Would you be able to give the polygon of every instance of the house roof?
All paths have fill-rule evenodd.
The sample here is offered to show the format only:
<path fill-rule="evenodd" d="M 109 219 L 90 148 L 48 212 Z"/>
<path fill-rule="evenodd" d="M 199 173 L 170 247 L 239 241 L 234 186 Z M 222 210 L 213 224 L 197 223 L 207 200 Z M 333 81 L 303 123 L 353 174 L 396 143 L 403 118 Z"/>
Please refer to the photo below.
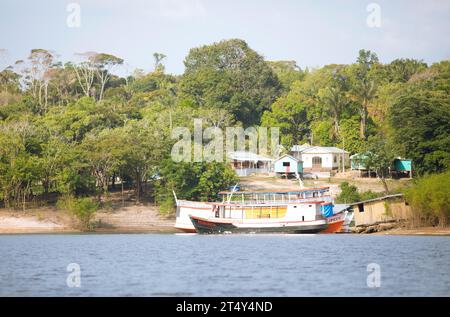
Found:
<path fill-rule="evenodd" d="M 245 151 L 236 151 L 234 152 L 230 152 L 229 151 L 228 156 L 231 160 L 242 161 L 251 161 L 256 162 L 260 161 L 269 162 L 273 161 L 273 159 L 269 157 L 261 155 L 256 154 L 256 153 Z"/>
<path fill-rule="evenodd" d="M 376 198 L 363 201 L 349 204 L 349 205 L 354 206 L 352 205 L 357 205 L 359 204 L 372 202 L 384 200 L 392 198 L 403 197 L 403 194 L 391 194 L 393 195 L 388 195 L 381 197 Z"/>
<path fill-rule="evenodd" d="M 404 158 L 400 157 L 396 157 L 395 159 L 394 157 L 394 162 L 395 160 L 406 161 L 412 161 L 412 159 Z"/>
<path fill-rule="evenodd" d="M 350 153 L 342 149 L 336 147 L 332 147 L 312 146 L 306 143 L 302 145 L 294 145 L 291 149 L 292 152 L 311 153 L 317 154 L 336 153 L 341 154 L 348 153 Z"/>
<path fill-rule="evenodd" d="M 350 159 L 364 159 L 368 158 L 367 153 L 356 153 L 352 155 L 351 154 Z"/>
<path fill-rule="evenodd" d="M 334 215 L 335 214 L 339 213 L 351 207 L 350 205 L 346 204 L 334 204 L 333 211 Z"/>
<path fill-rule="evenodd" d="M 278 161 L 281 160 L 286 157 L 288 157 L 297 162 L 302 162 L 301 160 L 296 158 L 291 155 L 287 154 L 285 154 L 283 155 L 274 161 Z"/>
<path fill-rule="evenodd" d="M 302 145 L 296 145 L 292 146 L 291 151 L 296 152 L 301 152 L 305 150 L 306 149 L 311 147 L 312 146 L 306 143 Z"/>

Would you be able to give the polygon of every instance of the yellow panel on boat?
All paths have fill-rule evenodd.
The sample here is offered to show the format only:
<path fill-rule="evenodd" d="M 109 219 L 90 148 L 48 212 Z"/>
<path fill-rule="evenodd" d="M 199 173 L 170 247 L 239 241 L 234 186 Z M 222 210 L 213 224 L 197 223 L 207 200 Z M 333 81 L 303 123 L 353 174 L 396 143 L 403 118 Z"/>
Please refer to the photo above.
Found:
<path fill-rule="evenodd" d="M 287 211 L 287 207 L 285 206 L 274 206 L 270 207 L 259 207 L 249 208 L 245 208 L 245 218 L 248 219 L 275 218 L 283 218 L 285 215 Z"/>

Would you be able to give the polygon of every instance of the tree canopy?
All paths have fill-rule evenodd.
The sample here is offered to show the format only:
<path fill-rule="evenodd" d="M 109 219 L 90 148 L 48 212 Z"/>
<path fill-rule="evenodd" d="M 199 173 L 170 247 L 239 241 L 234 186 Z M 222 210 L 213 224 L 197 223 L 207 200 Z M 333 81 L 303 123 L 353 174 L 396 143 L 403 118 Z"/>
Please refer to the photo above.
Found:
<path fill-rule="evenodd" d="M 191 49 L 184 62 L 186 69 L 180 81 L 180 97 L 191 100 L 195 105 L 210 108 L 216 107 L 225 109 L 234 115 L 235 119 L 247 125 L 259 124 L 262 112 L 267 109 L 280 94 L 281 86 L 280 82 L 270 66 L 264 61 L 263 57 L 249 47 L 245 41 L 233 39 Z"/>
<path fill-rule="evenodd" d="M 429 65 L 419 60 L 400 58 L 383 65 L 373 51 L 361 50 L 355 57 L 355 62 L 347 65 L 333 64 L 315 69 L 302 69 L 293 61 L 268 61 L 240 39 L 231 39 L 191 49 L 184 61 L 186 70 L 179 76 L 166 73 L 164 63 L 166 56 L 162 53 L 154 53 L 151 71 L 137 70 L 130 72 L 125 59 L 106 53 L 88 52 L 77 54 L 76 60 L 61 62 L 56 53 L 46 49 L 33 49 L 27 57 L 0 69 L 0 199 L 5 206 L 26 208 L 26 203 L 48 195 L 95 196 L 100 200 L 119 182 L 135 191 L 136 202 L 146 198 L 173 207 L 172 188 L 185 199 L 212 200 L 218 191 L 235 183 L 236 176 L 226 163 L 176 163 L 170 160 L 171 149 L 176 141 L 170 137 L 173 127 L 187 127 L 192 130 L 194 118 L 202 119 L 203 127 L 225 127 L 235 125 L 245 127 L 280 127 L 281 141 L 286 149 L 295 144 L 309 142 L 313 145 L 338 146 L 352 153 L 373 153 L 368 164 L 381 175 L 385 175 L 389 160 L 399 156 L 413 160 L 413 167 L 417 175 L 449 171 L 450 162 L 450 60 Z"/>

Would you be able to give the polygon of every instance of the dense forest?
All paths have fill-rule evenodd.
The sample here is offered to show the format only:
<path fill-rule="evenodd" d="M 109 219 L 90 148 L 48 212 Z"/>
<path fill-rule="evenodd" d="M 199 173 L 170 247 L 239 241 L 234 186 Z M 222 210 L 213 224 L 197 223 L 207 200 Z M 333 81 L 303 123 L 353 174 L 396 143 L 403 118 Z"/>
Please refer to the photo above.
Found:
<path fill-rule="evenodd" d="M 315 69 L 302 69 L 293 61 L 267 61 L 242 40 L 232 39 L 191 49 L 184 61 L 185 72 L 177 76 L 166 73 L 164 66 L 165 54 L 154 53 L 152 71 L 129 70 L 122 58 L 105 53 L 90 52 L 76 55 L 77 61 L 61 62 L 53 51 L 33 48 L 28 57 L 0 68 L 0 199 L 5 207 L 25 208 L 26 204 L 52 196 L 97 196 L 100 201 L 111 190 L 123 186 L 134 189 L 136 200 L 150 199 L 167 208 L 173 203 L 172 190 L 176 191 L 180 198 L 210 200 L 219 190 L 236 183 L 237 177 L 225 163 L 175 163 L 170 158 L 171 147 L 178 140 L 171 139 L 171 129 L 178 126 L 192 127 L 194 118 L 202 118 L 204 127 L 211 126 L 222 128 L 234 125 L 280 127 L 282 144 L 288 149 L 292 145 L 308 142 L 314 145 L 339 146 L 352 153 L 376 153 L 372 163 L 381 175 L 388 161 L 398 156 L 412 159 L 416 175 L 445 172 L 450 166 L 450 60 L 429 65 L 419 60 L 399 58 L 387 64 L 381 63 L 374 52 L 363 50 L 355 53 L 355 62 L 349 65 L 334 64 Z"/>

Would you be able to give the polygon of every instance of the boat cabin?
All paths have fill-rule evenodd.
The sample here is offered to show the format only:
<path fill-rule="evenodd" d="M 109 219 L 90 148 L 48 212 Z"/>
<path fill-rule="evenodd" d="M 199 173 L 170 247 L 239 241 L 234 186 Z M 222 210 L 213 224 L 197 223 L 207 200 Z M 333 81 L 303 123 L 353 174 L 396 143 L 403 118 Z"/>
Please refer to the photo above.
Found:
<path fill-rule="evenodd" d="M 213 213 L 213 217 L 218 218 L 243 219 L 281 219 L 288 220 L 314 221 L 323 216 L 324 206 L 331 204 L 319 201 L 317 202 L 312 202 L 284 204 L 278 204 L 280 205 L 273 204 L 265 206 L 260 204 L 245 205 L 241 204 L 236 204 L 220 203 L 214 204 L 212 209 Z"/>
<path fill-rule="evenodd" d="M 222 203 L 256 204 L 266 204 L 289 203 L 298 203 L 306 201 L 324 201 L 331 202 L 332 199 L 330 194 L 329 187 L 321 187 L 319 188 L 311 188 L 294 191 L 252 191 L 248 192 L 240 191 L 224 191 L 219 193 Z"/>

